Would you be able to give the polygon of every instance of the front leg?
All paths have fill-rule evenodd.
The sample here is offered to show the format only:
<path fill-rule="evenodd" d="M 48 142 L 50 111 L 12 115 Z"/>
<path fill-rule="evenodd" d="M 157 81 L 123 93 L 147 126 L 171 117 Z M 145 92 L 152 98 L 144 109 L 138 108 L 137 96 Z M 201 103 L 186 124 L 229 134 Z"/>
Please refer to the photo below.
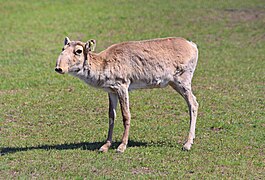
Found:
<path fill-rule="evenodd" d="M 108 94 L 109 98 L 109 125 L 108 136 L 106 142 L 99 150 L 99 151 L 103 152 L 107 152 L 109 148 L 111 145 L 112 141 L 112 137 L 114 125 L 114 121 L 116 117 L 116 110 L 118 98 L 117 94 L 111 93 Z"/>
<path fill-rule="evenodd" d="M 123 87 L 119 89 L 118 94 L 118 96 L 120 104 L 122 115 L 123 119 L 124 131 L 122 139 L 122 143 L 118 146 L 117 151 L 118 152 L 123 153 L 125 150 L 127 146 L 128 142 L 129 131 L 130 125 L 130 121 L 131 117 L 129 107 L 129 97 L 128 88 L 127 86 L 123 86 Z"/>

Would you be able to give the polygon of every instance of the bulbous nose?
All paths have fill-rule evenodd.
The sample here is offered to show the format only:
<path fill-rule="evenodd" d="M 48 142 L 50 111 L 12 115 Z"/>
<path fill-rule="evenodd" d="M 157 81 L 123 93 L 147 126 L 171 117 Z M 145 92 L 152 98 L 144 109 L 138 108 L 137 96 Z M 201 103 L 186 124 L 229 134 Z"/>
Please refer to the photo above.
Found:
<path fill-rule="evenodd" d="M 57 73 L 63 74 L 63 72 L 62 68 L 60 68 L 56 67 L 55 70 Z"/>

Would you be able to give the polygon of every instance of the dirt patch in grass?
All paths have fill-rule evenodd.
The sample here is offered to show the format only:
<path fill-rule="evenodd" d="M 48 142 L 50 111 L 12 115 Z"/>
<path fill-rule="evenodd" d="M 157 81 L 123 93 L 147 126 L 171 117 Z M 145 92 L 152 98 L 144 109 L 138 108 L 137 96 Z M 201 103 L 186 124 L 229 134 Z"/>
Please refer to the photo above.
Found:
<path fill-rule="evenodd" d="M 253 8 L 251 9 L 232 9 L 214 10 L 210 10 L 205 14 L 207 15 L 200 16 L 197 18 L 193 19 L 194 22 L 198 22 L 198 21 L 202 22 L 206 24 L 219 22 L 221 28 L 222 22 L 224 22 L 226 27 L 227 28 L 232 30 L 235 27 L 240 26 L 243 24 L 263 23 L 265 29 L 265 10 L 260 8 Z M 213 33 L 209 34 L 205 34 L 205 38 L 207 42 L 213 43 L 217 43 L 223 41 L 224 39 L 223 37 L 217 34 L 211 34 Z M 265 41 L 265 33 L 261 33 L 256 35 L 251 38 L 251 42 L 264 41 Z"/>
<path fill-rule="evenodd" d="M 151 174 L 153 171 L 147 167 L 140 167 L 142 168 L 137 168 L 132 170 L 132 174 Z"/>
<path fill-rule="evenodd" d="M 205 15 L 199 16 L 191 21 L 198 22 L 198 21 L 206 23 L 211 22 L 209 23 L 221 21 L 225 19 L 230 23 L 232 23 L 230 25 L 246 22 L 261 21 L 265 22 L 265 10 L 263 9 L 255 8 L 257 9 L 233 9 L 213 10 L 209 10 Z"/>
<path fill-rule="evenodd" d="M 243 23 L 246 24 L 261 23 L 265 24 L 265 10 L 263 9 L 226 9 L 222 12 L 224 12 L 224 18 L 228 18 L 226 19 L 228 20 L 227 27 L 233 28 Z M 262 34 L 257 34 L 252 36 L 249 40 L 249 43 L 254 44 L 261 41 L 265 41 L 265 33 L 260 33 Z M 265 28 L 265 25 L 263 25 L 263 28 Z"/>
<path fill-rule="evenodd" d="M 243 22 L 247 22 L 252 21 L 261 20 L 265 21 L 265 10 L 261 9 L 225 9 L 224 11 L 225 15 L 227 15 L 229 19 L 230 19 L 232 23 Z"/>
<path fill-rule="evenodd" d="M 7 94 L 8 94 L 12 95 L 20 92 L 19 90 L 0 90 L 0 95 Z"/>

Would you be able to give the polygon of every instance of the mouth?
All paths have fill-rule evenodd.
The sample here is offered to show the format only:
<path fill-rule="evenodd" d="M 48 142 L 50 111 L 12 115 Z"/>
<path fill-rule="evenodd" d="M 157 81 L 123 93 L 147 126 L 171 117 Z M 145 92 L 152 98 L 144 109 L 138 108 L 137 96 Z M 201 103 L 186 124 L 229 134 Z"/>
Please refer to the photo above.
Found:
<path fill-rule="evenodd" d="M 55 68 L 55 71 L 60 74 L 64 74 L 64 71 L 60 68 Z"/>
<path fill-rule="evenodd" d="M 76 73 L 78 73 L 81 69 L 77 67 L 75 68 L 71 68 L 73 69 L 69 70 L 69 72 Z"/>

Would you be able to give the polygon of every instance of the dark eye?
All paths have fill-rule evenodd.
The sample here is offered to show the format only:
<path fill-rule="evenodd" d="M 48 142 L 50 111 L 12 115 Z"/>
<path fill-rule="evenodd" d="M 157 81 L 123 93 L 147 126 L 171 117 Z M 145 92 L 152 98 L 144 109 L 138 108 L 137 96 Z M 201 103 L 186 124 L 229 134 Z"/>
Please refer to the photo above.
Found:
<path fill-rule="evenodd" d="M 80 50 L 79 48 L 77 51 L 76 49 L 76 54 L 81 54 L 82 52 L 81 48 Z"/>
<path fill-rule="evenodd" d="M 62 48 L 62 51 L 64 51 L 64 48 Z"/>

